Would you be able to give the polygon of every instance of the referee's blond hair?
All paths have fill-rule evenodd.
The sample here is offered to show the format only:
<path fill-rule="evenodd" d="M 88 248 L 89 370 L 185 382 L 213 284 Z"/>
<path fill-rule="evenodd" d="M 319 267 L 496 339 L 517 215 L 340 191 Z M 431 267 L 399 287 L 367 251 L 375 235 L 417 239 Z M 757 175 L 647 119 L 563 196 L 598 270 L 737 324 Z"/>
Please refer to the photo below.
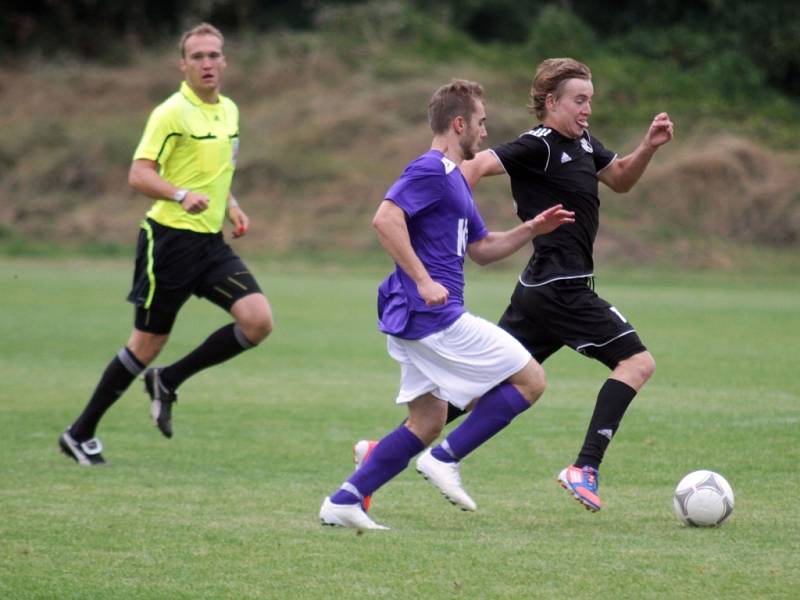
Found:
<path fill-rule="evenodd" d="M 181 58 L 185 58 L 185 45 L 189 37 L 196 35 L 213 35 L 220 39 L 220 40 L 224 46 L 224 37 L 220 30 L 211 24 L 203 22 L 189 30 L 184 32 L 181 37 L 179 43 Z"/>

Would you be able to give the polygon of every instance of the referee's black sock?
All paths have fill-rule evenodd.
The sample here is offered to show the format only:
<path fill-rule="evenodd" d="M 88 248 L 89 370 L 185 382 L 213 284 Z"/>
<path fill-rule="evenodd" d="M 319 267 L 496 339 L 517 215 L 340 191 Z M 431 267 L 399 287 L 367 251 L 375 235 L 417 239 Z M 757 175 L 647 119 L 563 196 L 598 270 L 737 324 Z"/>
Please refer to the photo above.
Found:
<path fill-rule="evenodd" d="M 602 461 L 607 448 L 611 440 L 618 429 L 621 421 L 629 405 L 637 393 L 632 387 L 620 381 L 613 379 L 607 379 L 598 395 L 595 408 L 587 431 L 583 446 L 575 463 L 579 467 L 588 465 L 597 469 Z"/>
<path fill-rule="evenodd" d="M 89 402 L 82 413 L 69 429 L 72 437 L 79 441 L 84 441 L 94 437 L 97 425 L 104 414 L 124 392 L 141 372 L 145 368 L 127 347 L 123 347 L 110 362 L 103 373 Z"/>
<path fill-rule="evenodd" d="M 228 360 L 255 345 L 247 339 L 237 324 L 231 323 L 212 333 L 203 343 L 181 359 L 160 371 L 160 379 L 167 388 L 174 391 L 187 379 L 201 370 Z"/>

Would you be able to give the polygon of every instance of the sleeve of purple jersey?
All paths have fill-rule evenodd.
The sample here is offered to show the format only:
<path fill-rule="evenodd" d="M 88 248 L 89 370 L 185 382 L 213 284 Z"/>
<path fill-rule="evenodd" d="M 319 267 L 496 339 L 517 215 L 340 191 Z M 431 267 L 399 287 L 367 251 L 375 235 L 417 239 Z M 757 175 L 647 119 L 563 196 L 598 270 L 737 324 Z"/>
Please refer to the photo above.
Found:
<path fill-rule="evenodd" d="M 483 239 L 488 236 L 489 232 L 475 203 L 473 201 L 472 208 L 472 214 L 468 221 L 468 232 L 467 243 L 470 244 Z"/>
<path fill-rule="evenodd" d="M 386 193 L 385 198 L 392 201 L 402 209 L 408 217 L 412 217 L 439 201 L 442 196 L 445 184 L 444 173 L 427 168 L 421 168 L 410 165 Z"/>

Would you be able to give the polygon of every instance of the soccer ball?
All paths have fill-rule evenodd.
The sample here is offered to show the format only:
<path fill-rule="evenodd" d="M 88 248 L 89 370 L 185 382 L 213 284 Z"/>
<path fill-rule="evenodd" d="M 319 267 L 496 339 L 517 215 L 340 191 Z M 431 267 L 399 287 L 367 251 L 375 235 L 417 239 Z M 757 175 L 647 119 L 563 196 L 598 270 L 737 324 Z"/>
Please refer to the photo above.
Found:
<path fill-rule="evenodd" d="M 690 526 L 697 527 L 711 527 L 720 525 L 729 518 L 733 511 L 734 503 L 734 493 L 726 479 L 716 472 L 705 470 L 699 470 L 690 473 L 683 478 L 676 487 L 673 500 L 674 512 L 681 521 Z"/>

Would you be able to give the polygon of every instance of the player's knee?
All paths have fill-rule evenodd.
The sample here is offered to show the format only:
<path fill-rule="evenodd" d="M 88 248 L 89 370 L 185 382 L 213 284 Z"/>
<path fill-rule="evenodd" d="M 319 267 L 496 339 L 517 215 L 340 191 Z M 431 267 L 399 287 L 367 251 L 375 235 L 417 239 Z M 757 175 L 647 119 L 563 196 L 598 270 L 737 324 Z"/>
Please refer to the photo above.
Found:
<path fill-rule="evenodd" d="M 238 324 L 242 332 L 249 341 L 254 345 L 259 344 L 272 333 L 274 325 L 272 316 L 269 311 L 263 311 L 256 314 L 251 314 L 239 319 Z"/>
<path fill-rule="evenodd" d="M 656 368 L 656 363 L 652 355 L 648 352 L 642 352 L 635 358 L 637 359 L 636 366 L 639 376 L 643 383 L 649 380 L 655 372 Z"/>
<path fill-rule="evenodd" d="M 241 298 L 234 303 L 230 310 L 240 330 L 252 345 L 257 345 L 270 335 L 274 327 L 272 311 L 266 297 L 260 293 L 254 293 Z"/>
<path fill-rule="evenodd" d="M 533 360 L 531 360 L 524 370 L 525 374 L 524 380 L 517 386 L 520 392 L 523 396 L 531 405 L 535 403 L 544 392 L 546 385 L 546 376 L 544 370 L 540 364 Z"/>
<path fill-rule="evenodd" d="M 619 379 L 627 383 L 638 390 L 652 377 L 656 369 L 656 364 L 654 359 L 649 352 L 645 351 L 637 354 L 621 362 L 615 371 L 619 375 Z"/>
<path fill-rule="evenodd" d="M 649 363 L 649 365 L 647 373 L 647 377 L 648 379 L 652 377 L 655 373 L 656 369 L 656 362 L 652 356 L 650 356 Z"/>
<path fill-rule="evenodd" d="M 258 344 L 269 336 L 273 330 L 273 321 L 271 315 L 267 315 L 255 323 L 252 328 L 254 331 L 253 335 L 256 340 L 254 343 Z"/>
<path fill-rule="evenodd" d="M 155 360 L 167 342 L 169 334 L 153 334 L 137 330 L 134 330 L 128 340 L 126 346 L 133 355 L 143 366 L 147 366 Z"/>

